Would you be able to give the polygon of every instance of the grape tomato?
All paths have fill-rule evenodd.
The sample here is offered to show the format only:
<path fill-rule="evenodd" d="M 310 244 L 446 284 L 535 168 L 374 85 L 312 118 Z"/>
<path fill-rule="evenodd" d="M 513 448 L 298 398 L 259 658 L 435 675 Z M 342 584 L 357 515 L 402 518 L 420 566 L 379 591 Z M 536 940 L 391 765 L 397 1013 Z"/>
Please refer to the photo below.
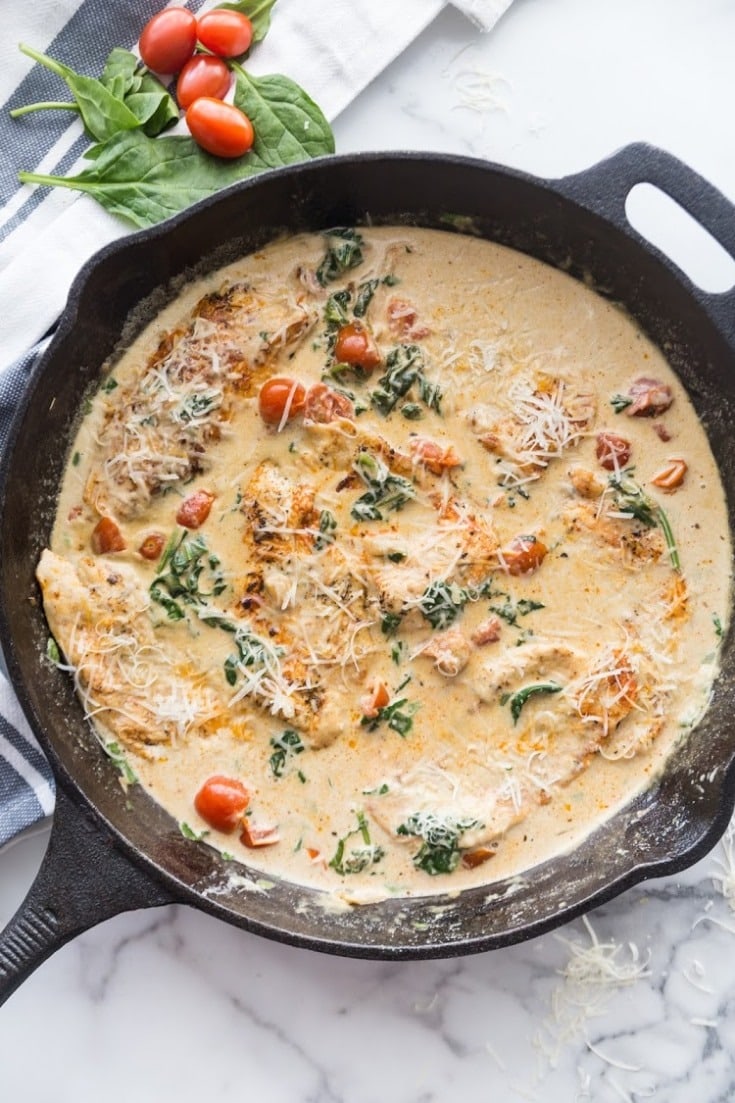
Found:
<path fill-rule="evenodd" d="M 240 12 L 226 9 L 214 9 L 201 16 L 197 25 L 197 36 L 201 45 L 219 57 L 237 57 L 245 53 L 251 46 L 253 35 L 253 28 L 250 19 Z"/>
<path fill-rule="evenodd" d="M 190 105 L 186 112 L 186 122 L 192 136 L 199 146 L 211 154 L 225 158 L 236 158 L 247 152 L 253 146 L 254 134 L 252 124 L 247 116 L 233 105 L 211 97 L 201 96 Z"/>
<path fill-rule="evenodd" d="M 229 68 L 220 58 L 205 54 L 196 54 L 184 64 L 178 78 L 176 88 L 176 96 L 180 107 L 185 111 L 197 99 L 203 96 L 218 99 L 224 99 L 230 87 L 232 78 Z"/>
<path fill-rule="evenodd" d="M 145 26 L 139 38 L 139 51 L 144 64 L 156 73 L 177 73 L 194 53 L 197 37 L 197 23 L 194 15 L 183 7 L 169 7 L 153 16 Z"/>

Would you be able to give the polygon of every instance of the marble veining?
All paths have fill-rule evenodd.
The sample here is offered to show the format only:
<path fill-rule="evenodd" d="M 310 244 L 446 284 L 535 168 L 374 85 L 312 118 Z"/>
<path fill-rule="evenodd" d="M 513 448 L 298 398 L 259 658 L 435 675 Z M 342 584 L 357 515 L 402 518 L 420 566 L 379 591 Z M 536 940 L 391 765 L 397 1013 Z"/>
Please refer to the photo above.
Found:
<path fill-rule="evenodd" d="M 389 963 L 333 958 L 265 941 L 181 905 L 115 917 L 65 946 L 25 983 L 0 1012 L 0 1099 L 62 1103 L 254 1099 L 278 1103 L 440 1103 L 451 1101 L 569 1103 L 726 1103 L 735 1098 L 735 893 L 732 837 L 691 869 L 674 877 L 648 882 L 552 934 L 494 953 L 441 961 Z M 735 151 L 731 123 L 735 71 L 731 63 L 735 8 L 718 0 L 616 0 L 615 4 L 590 4 L 588 0 L 517 0 L 490 36 L 482 36 L 458 13 L 449 9 L 339 117 L 335 126 L 339 149 L 432 149 L 481 156 L 549 177 L 583 169 L 628 141 L 646 139 L 672 150 L 735 199 Z M 47 836 L 42 831 L 0 853 L 0 922 L 11 917 L 39 865 Z M 578 971 L 596 938 L 596 985 Z"/>

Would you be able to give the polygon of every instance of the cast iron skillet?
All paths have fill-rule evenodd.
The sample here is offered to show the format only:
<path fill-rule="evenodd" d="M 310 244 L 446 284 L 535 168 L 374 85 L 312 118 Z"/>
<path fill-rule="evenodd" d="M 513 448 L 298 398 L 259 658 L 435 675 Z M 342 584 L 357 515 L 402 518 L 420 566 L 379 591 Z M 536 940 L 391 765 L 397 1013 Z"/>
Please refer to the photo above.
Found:
<path fill-rule="evenodd" d="M 735 209 L 721 194 L 670 155 L 645 145 L 632 145 L 580 175 L 546 182 L 488 163 L 443 156 L 380 154 L 325 159 L 274 172 L 229 190 L 157 228 L 134 235 L 101 251 L 78 276 L 56 336 L 33 376 L 5 455 L 0 488 L 0 631 L 11 680 L 58 780 L 58 800 L 47 857 L 23 905 L 0 938 L 0 1000 L 45 958 L 77 933 L 120 911 L 183 901 L 255 933 L 312 949 L 359 957 L 404 959 L 449 956 L 498 948 L 543 933 L 645 879 L 677 871 L 702 857 L 726 828 L 735 799 L 734 652 L 729 639 L 711 706 L 700 726 L 672 758 L 659 781 L 572 852 L 547 862 L 520 878 L 446 897 L 388 901 L 339 914 L 323 906 L 319 894 L 281 881 L 258 892 L 257 874 L 230 866 L 203 844 L 185 841 L 174 822 L 137 787 L 124 794 L 114 766 L 103 756 L 89 731 L 68 678 L 45 661 L 46 629 L 34 580 L 34 564 L 48 539 L 56 494 L 82 398 L 121 339 L 154 314 L 184 280 L 265 244 L 278 233 L 365 223 L 399 222 L 470 232 L 522 250 L 593 284 L 600 293 L 623 304 L 664 351 L 686 386 L 706 428 L 726 486 L 731 520 L 735 496 L 735 452 L 731 446 L 735 409 L 735 292 L 706 296 L 630 228 L 624 202 L 634 183 L 650 182 L 674 198 L 735 256 Z M 136 323 L 125 321 L 136 307 Z"/>

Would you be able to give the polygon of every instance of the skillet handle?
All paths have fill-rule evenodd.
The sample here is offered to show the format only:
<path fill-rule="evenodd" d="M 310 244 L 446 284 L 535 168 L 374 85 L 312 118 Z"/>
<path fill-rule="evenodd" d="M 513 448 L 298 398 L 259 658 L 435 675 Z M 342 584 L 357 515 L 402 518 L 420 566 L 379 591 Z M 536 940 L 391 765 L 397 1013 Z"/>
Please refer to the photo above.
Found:
<path fill-rule="evenodd" d="M 716 188 L 691 168 L 668 152 L 645 143 L 632 143 L 587 170 L 551 182 L 552 186 L 562 194 L 603 217 L 659 254 L 671 265 L 671 261 L 633 228 L 626 215 L 625 204 L 631 189 L 640 182 L 652 184 L 678 203 L 687 212 L 735 259 L 735 206 Z M 680 273 L 689 285 L 692 295 L 702 304 L 731 343 L 735 340 L 735 288 L 718 294 L 705 292 Z"/>
<path fill-rule="evenodd" d="M 176 897 L 150 878 L 124 855 L 85 812 L 79 809 L 57 784 L 56 805 L 48 849 L 38 874 L 25 899 L 0 936 L 0 1006 L 24 980 L 53 953 L 78 934 L 115 915 L 130 910 L 176 902 Z"/>

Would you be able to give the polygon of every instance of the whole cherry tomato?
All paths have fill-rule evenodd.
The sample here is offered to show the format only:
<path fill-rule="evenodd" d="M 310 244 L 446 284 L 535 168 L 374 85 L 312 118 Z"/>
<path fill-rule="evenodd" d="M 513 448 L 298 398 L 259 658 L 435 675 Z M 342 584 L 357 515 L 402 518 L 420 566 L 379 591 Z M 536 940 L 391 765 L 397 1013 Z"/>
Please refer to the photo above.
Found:
<path fill-rule="evenodd" d="M 197 36 L 201 44 L 212 53 L 220 57 L 236 57 L 245 53 L 250 47 L 253 36 L 253 28 L 250 19 L 241 12 L 225 9 L 214 9 L 202 15 L 197 24 Z"/>
<path fill-rule="evenodd" d="M 197 23 L 194 15 L 183 7 L 169 7 L 153 16 L 143 29 L 139 41 L 139 52 L 144 63 L 149 69 L 165 74 L 178 72 L 194 52 L 197 38 Z"/>
<path fill-rule="evenodd" d="M 197 99 L 203 96 L 223 100 L 231 84 L 231 73 L 224 61 L 219 58 L 204 54 L 196 54 L 185 63 L 179 74 L 176 87 L 176 96 L 180 107 L 185 110 Z"/>
<path fill-rule="evenodd" d="M 259 394 L 259 413 L 265 423 L 278 425 L 286 416 L 286 420 L 290 420 L 302 412 L 304 407 L 306 392 L 302 384 L 290 377 L 281 377 L 275 376 L 265 382 L 262 387 Z"/>
<path fill-rule="evenodd" d="M 205 151 L 222 158 L 236 158 L 247 152 L 253 146 L 254 134 L 252 124 L 247 116 L 233 105 L 211 97 L 202 96 L 194 101 L 186 111 L 186 122 L 193 138 Z"/>
<path fill-rule="evenodd" d="M 355 321 L 343 326 L 338 330 L 334 348 L 334 355 L 336 360 L 360 368 L 365 374 L 369 374 L 375 366 L 380 363 L 380 355 L 369 332 L 362 323 Z"/>
<path fill-rule="evenodd" d="M 221 775 L 214 775 L 209 778 L 198 791 L 194 799 L 194 805 L 198 814 L 214 829 L 226 833 L 231 833 L 238 827 L 250 800 L 250 794 L 240 781 Z"/>

